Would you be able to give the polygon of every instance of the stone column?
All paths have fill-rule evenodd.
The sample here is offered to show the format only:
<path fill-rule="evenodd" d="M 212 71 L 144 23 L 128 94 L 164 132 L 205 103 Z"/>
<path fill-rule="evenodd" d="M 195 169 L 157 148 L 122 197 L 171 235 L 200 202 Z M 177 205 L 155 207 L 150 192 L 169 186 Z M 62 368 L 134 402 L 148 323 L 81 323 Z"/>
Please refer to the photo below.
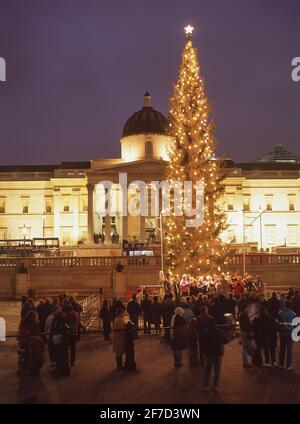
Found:
<path fill-rule="evenodd" d="M 88 243 L 93 245 L 94 241 L 94 184 L 90 183 L 87 184 L 88 198 Z"/>
<path fill-rule="evenodd" d="M 79 239 L 79 204 L 80 188 L 76 187 L 72 190 L 73 210 L 73 244 L 77 244 L 77 243 Z"/>
<path fill-rule="evenodd" d="M 111 216 L 107 214 L 106 216 L 105 214 L 105 244 L 111 244 Z"/>
<path fill-rule="evenodd" d="M 122 216 L 122 239 L 124 240 L 128 240 L 128 216 L 126 215 L 127 216 Z"/>
<path fill-rule="evenodd" d="M 105 188 L 105 209 L 106 213 L 105 218 L 105 244 L 111 244 L 111 206 L 110 201 L 107 197 L 109 192 L 107 188 Z"/>
<path fill-rule="evenodd" d="M 59 238 L 60 234 L 60 227 L 59 223 L 60 213 L 60 190 L 58 187 L 54 187 L 53 206 L 53 224 L 54 230 L 53 228 L 54 237 L 55 237 Z"/>

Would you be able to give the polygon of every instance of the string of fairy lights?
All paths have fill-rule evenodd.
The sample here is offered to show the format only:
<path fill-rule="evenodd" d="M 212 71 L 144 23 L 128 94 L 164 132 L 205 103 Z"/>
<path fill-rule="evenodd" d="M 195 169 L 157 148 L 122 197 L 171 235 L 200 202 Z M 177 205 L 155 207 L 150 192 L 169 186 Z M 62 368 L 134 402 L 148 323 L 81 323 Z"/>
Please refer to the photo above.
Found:
<path fill-rule="evenodd" d="M 193 27 L 189 26 L 185 27 L 186 39 L 182 54 L 178 80 L 173 89 L 173 95 L 170 100 L 169 121 L 169 131 L 174 140 L 169 152 L 170 160 L 166 168 L 166 178 L 170 183 L 192 181 L 191 188 L 195 193 L 197 180 L 204 184 L 204 223 L 198 227 L 186 227 L 184 214 L 176 216 L 174 212 L 174 202 L 171 197 L 170 208 L 167 212 L 169 217 L 166 223 L 165 243 L 166 247 L 166 262 L 171 272 L 182 272 L 197 273 L 206 267 L 216 267 L 219 259 L 225 255 L 226 250 L 219 237 L 220 233 L 226 228 L 225 217 L 220 207 L 220 197 L 224 187 L 220 161 L 215 159 L 216 141 L 214 135 L 214 124 L 209 118 L 212 109 L 209 103 L 204 82 L 201 77 L 196 48 L 192 45 L 192 37 Z M 188 199 L 193 202 L 195 197 L 188 190 Z M 189 202 L 188 207 L 195 206 Z"/>

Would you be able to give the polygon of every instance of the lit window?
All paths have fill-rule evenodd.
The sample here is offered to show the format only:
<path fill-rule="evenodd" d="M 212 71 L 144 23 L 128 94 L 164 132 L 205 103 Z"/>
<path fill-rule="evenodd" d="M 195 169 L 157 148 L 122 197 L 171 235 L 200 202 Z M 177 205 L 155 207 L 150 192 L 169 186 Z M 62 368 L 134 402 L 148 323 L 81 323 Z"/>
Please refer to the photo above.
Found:
<path fill-rule="evenodd" d="M 70 201 L 69 197 L 65 197 L 63 200 L 63 212 L 70 212 Z"/>
<path fill-rule="evenodd" d="M 273 209 L 273 195 L 266 195 L 266 210 L 268 211 L 272 211 Z"/>
<path fill-rule="evenodd" d="M 5 206 L 6 202 L 5 199 L 0 199 L 0 213 L 3 214 L 5 213 Z"/>
<path fill-rule="evenodd" d="M 22 210 L 23 214 L 28 214 L 29 210 L 29 200 L 27 199 L 23 199 L 22 202 Z"/>
<path fill-rule="evenodd" d="M 274 225 L 266 225 L 265 228 L 265 232 L 266 244 L 270 246 L 274 246 L 276 241 L 276 226 Z"/>
<path fill-rule="evenodd" d="M 252 241 L 252 225 L 245 225 L 244 231 L 245 231 L 244 235 L 245 241 L 245 243 L 248 243 Z"/>
<path fill-rule="evenodd" d="M 235 228 L 231 227 L 228 230 L 228 242 L 232 243 L 236 243 L 236 233 Z"/>
<path fill-rule="evenodd" d="M 69 245 L 70 243 L 70 238 L 71 240 L 70 233 L 69 231 L 63 231 L 62 237 L 63 241 L 63 245 Z"/>
<path fill-rule="evenodd" d="M 297 241 L 298 225 L 288 225 L 287 228 L 287 245 L 297 245 Z"/>
<path fill-rule="evenodd" d="M 295 195 L 291 194 L 292 195 L 288 195 L 289 201 L 289 211 L 295 211 Z"/>
<path fill-rule="evenodd" d="M 51 214 L 52 212 L 52 199 L 46 199 L 45 204 L 45 210 L 46 214 Z"/>
<path fill-rule="evenodd" d="M 234 206 L 233 197 L 228 197 L 227 207 L 228 211 L 232 211 L 234 210 Z"/>
<path fill-rule="evenodd" d="M 88 210 L 88 200 L 86 196 L 82 198 L 82 210 L 83 212 L 87 212 Z"/>
<path fill-rule="evenodd" d="M 249 196 L 245 196 L 243 199 L 243 209 L 245 212 L 249 212 L 250 210 L 250 198 Z"/>

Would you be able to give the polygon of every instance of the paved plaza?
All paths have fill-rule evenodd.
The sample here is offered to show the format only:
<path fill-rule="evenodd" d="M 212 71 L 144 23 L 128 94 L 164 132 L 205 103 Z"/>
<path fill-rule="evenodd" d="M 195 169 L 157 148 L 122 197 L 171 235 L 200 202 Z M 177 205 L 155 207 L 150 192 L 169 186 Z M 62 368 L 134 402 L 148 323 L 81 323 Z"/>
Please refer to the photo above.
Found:
<path fill-rule="evenodd" d="M 177 369 L 173 368 L 173 362 L 171 350 L 157 335 L 143 336 L 136 343 L 136 352 L 137 372 L 116 371 L 111 342 L 104 342 L 101 335 L 92 336 L 84 336 L 78 346 L 78 355 L 77 362 L 70 377 L 57 379 L 49 373 L 48 356 L 39 378 L 27 377 L 17 378 L 16 368 L 17 360 L 15 339 L 10 339 L 0 345 L 0 382 L 1 386 L 0 403 L 110 403 L 150 403 L 154 404 L 171 403 L 191 403 L 195 404 L 218 403 L 300 403 L 300 347 L 297 343 L 294 348 L 294 372 L 282 369 L 272 369 L 256 368 L 247 371 L 242 368 L 240 346 L 237 339 L 227 345 L 223 362 L 220 390 L 218 394 L 201 391 L 202 371 L 200 367 L 189 368 L 186 354 L 184 361 L 184 367 Z M 1 303 L 2 313 L 5 312 L 10 321 L 8 328 L 15 328 L 18 306 L 5 308 Z"/>

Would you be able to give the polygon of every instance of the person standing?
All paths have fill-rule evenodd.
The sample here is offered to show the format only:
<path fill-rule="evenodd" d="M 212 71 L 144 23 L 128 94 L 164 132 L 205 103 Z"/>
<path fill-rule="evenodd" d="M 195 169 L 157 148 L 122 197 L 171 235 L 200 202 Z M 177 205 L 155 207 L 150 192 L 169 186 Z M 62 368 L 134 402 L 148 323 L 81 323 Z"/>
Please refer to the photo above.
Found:
<path fill-rule="evenodd" d="M 261 331 L 262 337 L 262 345 L 264 352 L 264 361 L 263 366 L 266 367 L 272 366 L 275 364 L 276 348 L 277 340 L 276 327 L 276 323 L 274 318 L 269 314 L 268 310 L 265 306 L 261 311 L 260 320 Z"/>
<path fill-rule="evenodd" d="M 151 323 L 154 324 L 155 328 L 156 334 L 159 334 L 160 333 L 161 315 L 161 304 L 158 300 L 158 296 L 154 296 L 151 310 Z"/>
<path fill-rule="evenodd" d="M 183 352 L 187 347 L 187 325 L 186 321 L 183 316 L 184 312 L 183 308 L 177 307 L 175 310 L 170 324 L 172 332 L 171 341 L 171 347 L 173 351 L 174 361 L 174 367 L 178 367 L 182 366 L 182 356 Z"/>
<path fill-rule="evenodd" d="M 67 302 L 64 308 L 64 317 L 67 328 L 68 338 L 68 345 L 69 351 L 70 365 L 72 368 L 75 364 L 76 354 L 76 345 L 80 338 L 80 320 L 78 312 L 75 311 L 71 303 Z"/>
<path fill-rule="evenodd" d="M 123 356 L 126 350 L 126 340 L 125 327 L 126 329 L 125 320 L 125 314 L 123 309 L 119 309 L 121 310 L 116 311 L 116 317 L 114 321 L 113 336 L 113 351 L 115 354 L 116 361 L 117 367 L 119 370 L 124 368 L 123 363 Z"/>
<path fill-rule="evenodd" d="M 246 368 L 252 367 L 251 366 L 248 362 L 249 350 L 248 352 L 249 341 L 254 338 L 253 337 L 253 330 L 251 321 L 249 317 L 248 311 L 248 307 L 247 305 L 243 305 L 241 312 L 239 316 L 240 331 L 240 335 L 242 344 L 242 351 L 243 367 Z"/>
<path fill-rule="evenodd" d="M 144 333 L 146 334 L 150 334 L 151 332 L 151 321 L 152 307 L 152 303 L 150 299 L 148 294 L 146 294 L 145 293 L 144 298 L 141 303 L 141 312 L 143 317 L 144 327 Z"/>
<path fill-rule="evenodd" d="M 189 285 L 190 283 L 187 275 L 185 274 L 183 274 L 180 283 L 180 288 L 181 296 L 188 296 L 189 292 Z"/>
<path fill-rule="evenodd" d="M 52 322 L 51 326 L 50 335 L 52 342 L 53 350 L 54 362 L 56 366 L 54 371 L 61 376 L 69 376 L 70 374 L 69 342 L 68 326 L 66 323 L 64 314 L 59 310 L 55 316 Z"/>
<path fill-rule="evenodd" d="M 219 384 L 221 369 L 222 358 L 224 354 L 224 346 L 228 341 L 226 334 L 223 330 L 217 329 L 215 324 L 213 320 L 210 320 L 208 328 L 204 332 L 202 336 L 202 341 L 204 350 L 205 358 L 205 363 L 203 379 L 203 389 L 206 390 L 208 389 L 212 368 L 214 368 L 213 390 L 217 392 Z"/>
<path fill-rule="evenodd" d="M 285 356 L 286 358 L 286 366 L 288 370 L 293 370 L 292 363 L 292 358 L 293 340 L 291 336 L 292 328 L 292 322 L 296 315 L 292 309 L 292 305 L 291 301 L 287 300 L 283 309 L 278 313 L 278 318 L 280 325 L 280 340 L 279 363 L 279 367 L 283 367 L 285 362 Z"/>
<path fill-rule="evenodd" d="M 141 313 L 141 308 L 139 304 L 136 299 L 136 294 L 134 294 L 133 293 L 132 298 L 128 303 L 127 307 L 127 311 L 129 315 L 129 317 L 133 324 L 135 328 L 135 339 L 138 339 L 139 319 L 139 317 Z"/>
<path fill-rule="evenodd" d="M 170 273 L 168 273 L 166 274 L 166 278 L 163 282 L 164 289 L 165 295 L 170 294 L 172 294 L 172 290 L 173 286 Z"/>
<path fill-rule="evenodd" d="M 165 338 L 168 344 L 170 341 L 170 326 L 172 317 L 174 313 L 175 307 L 175 303 L 173 299 L 173 295 L 169 294 L 165 299 L 162 304 L 162 309 L 163 325 L 165 329 Z"/>
<path fill-rule="evenodd" d="M 100 310 L 99 316 L 102 321 L 102 325 L 104 338 L 106 341 L 110 340 L 111 326 L 111 321 L 110 319 L 111 317 L 108 302 L 107 300 L 104 300 L 102 306 Z"/>
<path fill-rule="evenodd" d="M 197 317 L 196 322 L 196 327 L 198 339 L 199 351 L 199 358 L 200 364 L 203 368 L 204 364 L 204 349 L 203 344 L 202 337 L 207 328 L 211 327 L 211 322 L 213 321 L 213 317 L 211 317 L 208 313 L 208 307 L 206 306 L 202 306 L 200 311 L 200 315 Z"/>
<path fill-rule="evenodd" d="M 52 312 L 48 317 L 45 324 L 45 333 L 46 339 L 48 346 L 48 352 L 52 371 L 56 369 L 55 356 L 53 342 L 51 334 L 51 330 L 53 321 L 56 316 L 61 310 L 60 306 L 57 303 L 53 308 Z"/>
<path fill-rule="evenodd" d="M 23 365 L 33 376 L 39 374 L 40 370 L 43 365 L 44 361 L 44 342 L 38 333 L 40 332 L 39 323 L 37 319 L 36 312 L 32 310 L 29 310 L 26 315 L 21 321 L 19 325 L 19 334 L 18 338 L 20 351 L 25 351 L 27 360 L 24 360 Z"/>
<path fill-rule="evenodd" d="M 269 312 L 272 317 L 277 319 L 280 308 L 280 302 L 278 298 L 277 297 L 276 292 L 273 292 L 271 297 L 268 301 L 268 305 L 267 305 Z"/>

